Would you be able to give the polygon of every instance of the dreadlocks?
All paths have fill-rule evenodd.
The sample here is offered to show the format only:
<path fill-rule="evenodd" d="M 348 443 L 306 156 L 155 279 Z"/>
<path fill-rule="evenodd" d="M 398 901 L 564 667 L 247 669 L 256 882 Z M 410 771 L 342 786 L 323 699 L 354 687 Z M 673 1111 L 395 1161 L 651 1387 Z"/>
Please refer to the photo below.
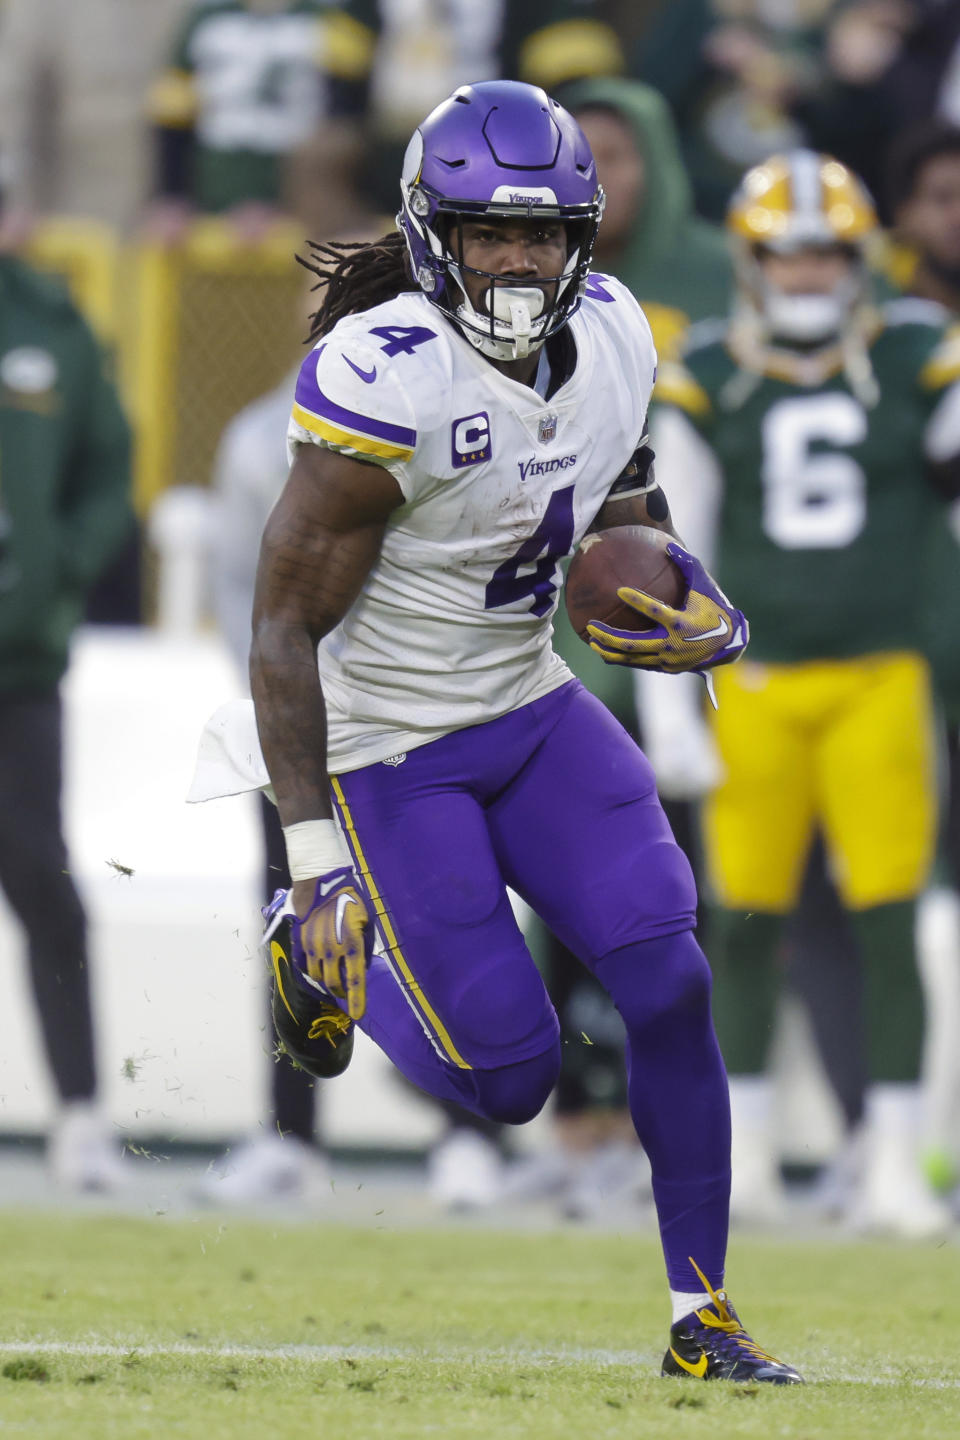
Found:
<path fill-rule="evenodd" d="M 324 289 L 323 297 L 316 312 L 310 317 L 312 323 L 307 343 L 312 343 L 330 331 L 339 320 L 346 316 L 375 306 L 415 288 L 408 269 L 405 242 L 399 232 L 391 232 L 372 242 L 307 242 L 313 259 L 296 256 L 299 263 L 318 278 L 313 290 Z"/>

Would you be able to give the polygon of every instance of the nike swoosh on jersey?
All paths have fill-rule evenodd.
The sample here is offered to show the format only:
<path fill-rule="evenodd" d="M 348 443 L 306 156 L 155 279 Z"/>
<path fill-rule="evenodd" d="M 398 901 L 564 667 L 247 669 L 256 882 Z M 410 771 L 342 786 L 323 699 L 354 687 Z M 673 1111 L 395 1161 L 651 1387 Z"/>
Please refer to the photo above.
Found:
<path fill-rule="evenodd" d="M 375 365 L 370 371 L 363 370 L 345 355 L 342 357 L 350 367 L 365 383 L 371 384 L 377 379 L 377 370 Z"/>
<path fill-rule="evenodd" d="M 343 919 L 348 905 L 358 903 L 356 897 L 348 893 L 343 893 L 337 897 L 335 916 L 335 930 L 337 942 L 341 944 L 343 939 L 342 932 Z"/>
<path fill-rule="evenodd" d="M 702 1378 L 706 1371 L 708 1363 L 708 1356 L 702 1350 L 700 1358 L 695 1365 L 681 1357 L 671 1346 L 670 1351 L 671 1356 L 680 1367 L 696 1378 Z"/>

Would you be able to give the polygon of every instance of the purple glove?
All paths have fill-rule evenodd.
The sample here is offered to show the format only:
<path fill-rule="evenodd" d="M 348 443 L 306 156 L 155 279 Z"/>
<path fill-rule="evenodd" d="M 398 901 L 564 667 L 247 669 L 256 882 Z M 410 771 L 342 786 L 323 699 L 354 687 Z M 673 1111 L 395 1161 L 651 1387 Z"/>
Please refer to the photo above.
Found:
<path fill-rule="evenodd" d="M 363 1017 L 366 1001 L 365 984 L 366 972 L 373 950 L 373 925 L 353 867 L 346 866 L 317 877 L 310 910 L 302 918 L 293 911 L 289 892 L 277 890 L 272 903 L 262 911 L 267 924 L 264 940 L 268 939 L 282 919 L 289 918 L 291 958 L 294 971 L 325 990 L 331 996 L 344 1000 L 347 1014 L 354 1020 Z"/>
<path fill-rule="evenodd" d="M 670 673 L 705 670 L 737 660 L 749 641 L 749 627 L 743 614 L 731 604 L 696 557 L 674 542 L 666 546 L 666 553 L 682 572 L 689 588 L 682 608 L 671 607 L 632 587 L 620 587 L 617 593 L 620 600 L 653 622 L 653 628 L 638 632 L 621 630 L 593 621 L 587 625 L 592 647 L 605 662 Z"/>

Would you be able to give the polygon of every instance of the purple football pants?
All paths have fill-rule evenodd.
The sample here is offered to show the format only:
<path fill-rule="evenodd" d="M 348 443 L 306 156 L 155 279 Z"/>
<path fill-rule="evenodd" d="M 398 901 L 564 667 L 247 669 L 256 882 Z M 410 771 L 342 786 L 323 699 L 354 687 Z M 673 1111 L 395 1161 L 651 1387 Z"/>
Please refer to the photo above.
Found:
<path fill-rule="evenodd" d="M 662 812 L 647 759 L 603 705 L 574 680 L 540 700 L 486 724 L 460 730 L 393 760 L 339 776 L 332 782 L 337 806 L 378 923 L 383 950 L 371 963 L 364 1029 L 408 1078 L 433 1095 L 495 1120 L 522 1124 L 541 1110 L 560 1072 L 558 1019 L 517 924 L 505 888 L 510 885 L 602 982 L 625 1022 L 630 1108 L 640 1140 L 648 1153 L 670 1285 L 688 1291 L 702 1288 L 688 1261 L 692 1255 L 714 1285 L 722 1284 L 728 1219 L 730 1126 L 726 1078 L 711 1021 L 709 967 L 692 934 L 696 900 L 693 876 Z"/>

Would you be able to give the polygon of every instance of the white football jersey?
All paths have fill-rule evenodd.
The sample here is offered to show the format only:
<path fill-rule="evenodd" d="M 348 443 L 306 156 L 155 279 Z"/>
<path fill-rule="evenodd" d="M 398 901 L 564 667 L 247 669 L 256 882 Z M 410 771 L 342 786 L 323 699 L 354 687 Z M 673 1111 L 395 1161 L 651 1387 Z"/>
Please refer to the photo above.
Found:
<path fill-rule="evenodd" d="M 291 452 L 301 443 L 318 443 L 350 457 L 381 464 L 394 476 L 406 501 L 390 517 L 378 559 L 348 615 L 319 645 L 318 661 L 329 718 L 329 769 L 335 774 L 394 757 L 454 730 L 489 720 L 537 699 L 570 679 L 570 672 L 551 647 L 552 622 L 561 583 L 560 564 L 588 529 L 641 438 L 657 360 L 647 321 L 629 291 L 613 278 L 592 275 L 583 304 L 569 323 L 577 358 L 573 373 L 549 400 L 493 368 L 419 293 L 407 294 L 341 321 L 302 363 L 288 436 Z"/>

